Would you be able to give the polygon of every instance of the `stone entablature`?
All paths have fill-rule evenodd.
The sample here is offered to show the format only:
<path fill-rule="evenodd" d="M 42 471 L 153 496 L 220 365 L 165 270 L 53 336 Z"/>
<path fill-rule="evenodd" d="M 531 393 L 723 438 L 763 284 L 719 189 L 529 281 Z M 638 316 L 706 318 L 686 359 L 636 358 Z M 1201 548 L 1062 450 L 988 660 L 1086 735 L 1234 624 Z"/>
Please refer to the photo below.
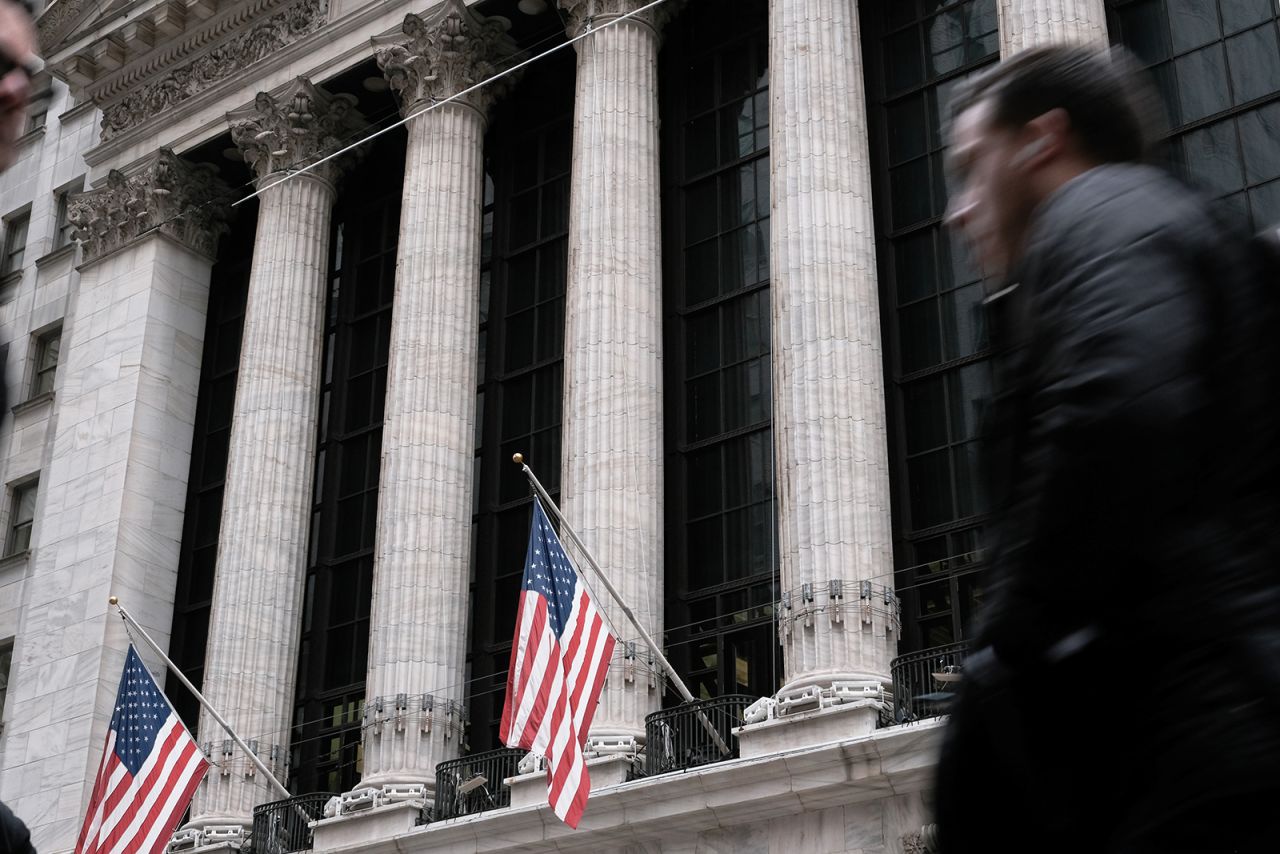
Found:
<path fill-rule="evenodd" d="M 171 237 L 196 252 L 210 258 L 215 257 L 218 239 L 228 230 L 229 189 L 217 176 L 217 168 L 209 164 L 190 164 L 167 149 L 160 149 L 131 176 L 112 169 L 104 187 L 72 196 L 67 216 L 83 246 L 85 264 L 115 251 L 154 230 Z"/>
<path fill-rule="evenodd" d="M 328 0 L 164 0 L 123 20 L 114 17 L 111 31 L 82 40 L 66 57 L 55 57 L 50 68 L 80 95 L 89 97 L 103 112 L 101 138 L 105 142 L 146 122 L 163 111 L 215 85 L 325 25 L 328 15 Z"/>

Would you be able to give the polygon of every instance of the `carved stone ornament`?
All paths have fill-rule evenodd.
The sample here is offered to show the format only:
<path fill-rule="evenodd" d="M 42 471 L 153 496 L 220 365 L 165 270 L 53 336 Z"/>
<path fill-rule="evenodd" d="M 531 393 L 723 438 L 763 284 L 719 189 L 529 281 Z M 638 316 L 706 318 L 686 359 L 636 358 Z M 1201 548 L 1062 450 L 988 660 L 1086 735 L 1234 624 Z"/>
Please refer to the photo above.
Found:
<path fill-rule="evenodd" d="M 646 5 L 651 0 L 557 0 L 559 6 L 567 15 L 566 31 L 571 38 L 579 35 L 589 26 L 597 26 L 617 17 L 634 11 Z M 658 31 L 673 17 L 684 0 L 666 0 L 668 1 L 633 18 L 638 21 L 643 22 Z"/>
<path fill-rule="evenodd" d="M 258 178 L 298 169 L 351 143 L 368 125 L 354 108 L 357 98 L 347 94 L 331 95 L 300 76 L 293 81 L 278 97 L 265 92 L 258 93 L 253 105 L 228 114 L 232 138 Z M 325 163 L 310 173 L 333 183 L 361 150 L 356 148 L 353 152 Z"/>
<path fill-rule="evenodd" d="M 926 854 L 926 849 L 920 831 L 914 831 L 903 835 L 902 840 L 902 846 L 904 854 Z"/>
<path fill-rule="evenodd" d="M 901 839 L 903 854 L 934 854 L 938 851 L 936 825 L 931 824 L 922 826 L 920 830 L 904 834 Z"/>
<path fill-rule="evenodd" d="M 485 18 L 467 7 L 462 0 L 445 0 L 427 19 L 411 14 L 406 15 L 402 30 L 408 41 L 396 38 L 396 42 L 376 50 L 377 62 L 406 111 L 421 102 L 431 103 L 452 96 L 490 77 L 498 71 L 497 63 L 517 53 L 517 44 L 506 34 L 510 23 L 501 18 Z M 503 78 L 466 96 L 464 101 L 484 113 L 509 84 L 510 78 Z"/>
<path fill-rule="evenodd" d="M 46 5 L 45 11 L 41 14 L 36 23 L 40 50 L 43 56 L 50 53 L 57 45 L 71 22 L 80 18 L 86 10 L 86 5 L 94 5 L 85 0 L 61 0 L 51 6 Z"/>
<path fill-rule="evenodd" d="M 327 19 L 328 0 L 298 0 L 300 1 L 239 32 L 229 40 L 132 91 L 119 102 L 103 107 L 101 140 L 105 142 L 205 90 L 224 79 L 243 72 L 251 65 L 320 28 Z"/>
<path fill-rule="evenodd" d="M 159 231 L 210 259 L 215 256 L 219 238 L 228 230 L 230 189 L 217 177 L 217 169 L 211 164 L 191 164 L 162 147 L 138 173 L 127 176 L 116 169 L 109 172 L 106 187 L 71 196 L 67 215 L 83 248 L 86 264 L 154 231 Z"/>

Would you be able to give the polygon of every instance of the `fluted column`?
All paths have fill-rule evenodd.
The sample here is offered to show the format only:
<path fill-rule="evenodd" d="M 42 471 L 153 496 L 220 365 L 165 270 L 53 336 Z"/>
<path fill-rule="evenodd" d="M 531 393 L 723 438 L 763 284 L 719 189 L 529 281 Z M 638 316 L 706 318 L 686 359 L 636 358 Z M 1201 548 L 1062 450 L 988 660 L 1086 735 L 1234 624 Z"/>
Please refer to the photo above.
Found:
<path fill-rule="evenodd" d="M 277 96 L 260 93 L 253 106 L 231 113 L 232 137 L 257 175 L 261 193 L 228 458 L 204 682 L 206 695 L 280 779 L 284 780 L 292 714 L 316 441 L 331 212 L 339 166 L 334 162 L 284 181 L 286 170 L 335 149 L 361 125 L 351 96 L 331 96 L 299 77 Z M 251 825 L 253 806 L 280 797 L 203 711 L 199 729 L 215 763 L 198 790 L 192 809 L 192 826 Z"/>
<path fill-rule="evenodd" d="M 1103 0 L 1000 0 L 998 9 L 1002 59 L 1024 49 L 1053 42 L 1072 42 L 1106 47 L 1108 40 L 1106 18 Z"/>
<path fill-rule="evenodd" d="M 794 698 L 820 691 L 824 705 L 850 700 L 860 687 L 889 683 L 889 662 L 896 648 L 896 601 L 891 596 L 892 563 L 885 403 L 865 97 L 856 4 L 841 0 L 772 0 L 770 7 L 773 372 L 780 571 L 783 601 L 780 615 L 786 682 L 780 696 Z"/>
<path fill-rule="evenodd" d="M 649 13 L 603 29 L 577 43 L 577 74 L 571 181 L 565 323 L 562 493 L 564 513 L 642 623 L 654 638 L 662 638 L 663 576 L 662 490 L 663 486 L 660 205 L 657 81 L 658 22 Z M 661 695 L 646 648 L 611 601 L 601 603 L 627 643 L 619 643 L 589 735 L 593 742 L 644 738 L 644 716 L 660 707 Z M 589 24 L 598 26 L 644 4 L 636 0 L 560 0 L 573 36 Z"/>
<path fill-rule="evenodd" d="M 409 122 L 381 466 L 364 736 L 363 789 L 390 784 L 421 784 L 428 795 L 434 788 L 434 765 L 458 754 L 462 735 L 471 528 L 485 114 L 497 91 L 492 86 L 414 118 Z M 447 0 L 429 19 L 407 15 L 401 36 L 377 51 L 378 61 L 408 116 L 491 75 L 492 60 L 516 50 L 501 23 L 480 18 L 460 0 Z"/>

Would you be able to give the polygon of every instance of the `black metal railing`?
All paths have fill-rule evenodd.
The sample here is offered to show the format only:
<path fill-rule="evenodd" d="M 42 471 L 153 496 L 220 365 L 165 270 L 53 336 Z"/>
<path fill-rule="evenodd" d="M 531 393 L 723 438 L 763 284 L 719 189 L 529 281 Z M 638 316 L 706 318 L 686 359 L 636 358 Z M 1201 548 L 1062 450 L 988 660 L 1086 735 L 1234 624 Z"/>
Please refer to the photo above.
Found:
<path fill-rule="evenodd" d="M 506 806 L 510 804 L 510 790 L 503 781 L 518 774 L 518 764 L 525 754 L 522 749 L 503 748 L 439 763 L 436 767 L 436 798 L 433 819 L 438 821 L 477 813 Z"/>
<path fill-rule="evenodd" d="M 311 793 L 257 806 L 254 811 L 252 835 L 248 849 L 252 854 L 287 854 L 291 852 L 306 851 L 312 849 L 312 832 L 309 823 L 323 817 L 324 805 L 334 797 L 334 793 Z"/>
<path fill-rule="evenodd" d="M 687 769 L 735 758 L 739 755 L 737 739 L 732 730 L 743 725 L 744 710 L 759 699 L 748 695 L 727 695 L 684 703 L 679 706 L 652 713 L 646 717 L 646 775 L 652 775 Z"/>
<path fill-rule="evenodd" d="M 962 641 L 896 657 L 890 664 L 893 686 L 893 706 L 881 720 L 882 725 L 889 726 L 946 714 L 953 696 L 961 680 L 968 642 Z"/>

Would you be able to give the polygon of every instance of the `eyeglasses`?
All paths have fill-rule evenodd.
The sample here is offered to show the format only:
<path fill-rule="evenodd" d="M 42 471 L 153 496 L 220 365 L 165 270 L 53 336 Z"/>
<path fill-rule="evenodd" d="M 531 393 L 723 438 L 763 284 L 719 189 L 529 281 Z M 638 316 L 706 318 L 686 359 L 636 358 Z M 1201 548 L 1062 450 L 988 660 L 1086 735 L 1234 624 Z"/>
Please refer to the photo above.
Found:
<path fill-rule="evenodd" d="M 20 70 L 30 80 L 44 69 L 44 64 L 39 58 L 33 55 L 25 59 L 15 59 L 5 51 L 0 50 L 0 78 L 3 78 L 15 70 Z"/>

